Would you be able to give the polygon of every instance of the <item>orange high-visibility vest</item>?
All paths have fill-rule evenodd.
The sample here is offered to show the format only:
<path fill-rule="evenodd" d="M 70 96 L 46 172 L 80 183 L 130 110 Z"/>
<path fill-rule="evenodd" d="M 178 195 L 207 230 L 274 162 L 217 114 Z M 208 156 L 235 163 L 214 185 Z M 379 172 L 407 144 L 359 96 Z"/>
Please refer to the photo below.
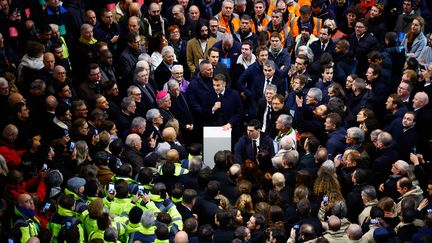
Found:
<path fill-rule="evenodd" d="M 299 35 L 301 31 L 300 28 L 302 26 L 298 26 L 298 21 L 300 17 L 296 17 L 291 20 L 291 28 L 292 34 L 294 38 L 298 36 Z M 322 20 L 318 18 L 314 17 L 313 18 L 314 25 L 313 27 L 312 34 L 316 36 L 319 36 L 319 32 L 321 28 L 322 24 Z"/>
<path fill-rule="evenodd" d="M 218 20 L 218 25 L 225 28 L 227 33 L 231 33 L 231 30 L 229 26 L 229 20 L 226 20 L 222 15 L 222 11 L 215 16 Z M 233 28 L 234 29 L 232 33 L 234 33 L 238 31 L 240 27 L 240 21 L 239 16 L 235 13 L 234 12 L 231 18 L 231 21 Z"/>
<path fill-rule="evenodd" d="M 263 28 L 263 30 L 264 30 L 271 20 L 271 17 L 267 15 L 266 14 L 261 23 L 261 24 Z M 257 32 L 257 27 L 256 27 L 254 22 L 251 18 L 250 24 L 251 22 L 251 31 L 256 34 L 258 31 Z M 252 18 L 254 18 L 253 16 Z"/>
<path fill-rule="evenodd" d="M 280 36 L 281 34 L 281 41 L 283 47 L 285 43 L 285 40 L 290 32 L 291 30 L 291 29 L 288 25 L 284 25 L 284 26 L 281 31 L 279 31 Z M 271 30 L 273 29 L 267 28 L 270 26 L 267 26 L 265 30 L 267 31 L 269 40 L 271 35 L 271 34 L 276 31 Z"/>

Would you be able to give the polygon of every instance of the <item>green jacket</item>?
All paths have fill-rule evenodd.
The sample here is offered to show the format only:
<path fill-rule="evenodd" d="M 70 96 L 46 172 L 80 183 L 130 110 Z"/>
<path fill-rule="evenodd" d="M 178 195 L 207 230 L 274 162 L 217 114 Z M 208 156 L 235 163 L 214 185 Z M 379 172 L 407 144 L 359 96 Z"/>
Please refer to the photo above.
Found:
<path fill-rule="evenodd" d="M 21 241 L 22 243 L 26 243 L 28 239 L 29 239 L 34 236 L 37 236 L 40 231 L 40 223 L 36 217 L 28 217 L 25 215 L 15 206 L 14 209 L 14 214 L 12 224 L 13 227 L 16 227 L 20 229 L 21 233 Z"/>
<path fill-rule="evenodd" d="M 150 202 L 146 203 L 142 201 L 136 205 L 143 208 L 141 209 L 145 210 L 150 210 L 154 212 L 155 213 L 162 212 L 166 212 L 170 215 L 172 219 L 171 223 L 176 224 L 179 230 L 183 230 L 183 223 L 181 214 L 178 211 L 175 205 L 171 199 L 170 198 L 164 199 L 157 195 L 151 193 L 149 194 L 150 198 Z"/>
<path fill-rule="evenodd" d="M 119 237 L 118 237 L 121 242 L 127 242 L 128 240 L 128 238 L 126 232 L 126 228 L 124 224 L 120 222 L 117 221 L 120 219 L 116 219 L 120 217 L 115 217 L 112 222 L 112 225 L 110 226 L 116 227 L 118 234 Z M 104 230 L 100 230 L 96 225 L 96 230 L 93 230 L 95 231 L 89 233 L 88 240 L 89 241 L 91 241 L 93 239 L 104 239 L 104 235 L 105 231 Z"/>
<path fill-rule="evenodd" d="M 115 214 L 113 215 L 119 216 L 125 213 L 126 214 L 128 214 L 131 209 L 136 205 L 132 203 L 131 198 L 127 197 L 129 198 L 115 198 L 111 201 L 105 200 L 104 201 L 105 206 L 109 209 L 110 213 Z"/>
<path fill-rule="evenodd" d="M 80 215 L 80 214 L 71 210 L 63 208 L 59 205 L 58 204 L 58 208 L 57 213 L 53 214 L 47 226 L 48 230 L 52 233 L 53 239 L 53 243 L 57 243 L 57 237 L 61 229 L 66 223 L 67 222 L 71 222 L 72 224 L 76 224 L 79 230 L 80 234 L 80 242 L 84 242 L 85 241 L 84 234 L 84 230 L 80 220 L 79 221 Z"/>

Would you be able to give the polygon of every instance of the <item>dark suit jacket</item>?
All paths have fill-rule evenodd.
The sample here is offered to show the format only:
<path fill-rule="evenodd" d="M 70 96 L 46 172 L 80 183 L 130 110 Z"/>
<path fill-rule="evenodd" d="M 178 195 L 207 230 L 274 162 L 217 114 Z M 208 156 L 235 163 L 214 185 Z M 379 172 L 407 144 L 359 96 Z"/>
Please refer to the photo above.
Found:
<path fill-rule="evenodd" d="M 206 118 L 205 125 L 221 126 L 230 123 L 233 128 L 240 126 L 240 122 L 243 112 L 243 110 L 240 97 L 237 91 L 227 88 L 226 88 L 223 96 L 219 99 L 216 94 L 214 90 L 210 90 L 206 95 L 207 99 L 204 100 L 203 111 Z M 221 108 L 217 110 L 212 114 L 212 108 L 217 101 L 221 101 Z"/>
<path fill-rule="evenodd" d="M 171 112 L 174 116 L 179 122 L 180 126 L 181 129 L 185 129 L 186 124 L 193 124 L 193 117 L 185 96 L 182 92 L 178 97 L 171 96 L 172 105 L 170 109 Z"/>
<path fill-rule="evenodd" d="M 334 52 L 335 48 L 335 43 L 330 39 L 324 51 L 321 50 L 321 47 L 322 43 L 319 39 L 311 43 L 309 47 L 311 48 L 313 53 L 314 53 L 314 60 L 319 60 L 319 59 L 324 52 L 330 53 Z"/>
<path fill-rule="evenodd" d="M 234 152 L 235 156 L 234 158 L 236 163 L 242 164 L 245 160 L 249 159 L 255 161 L 255 159 L 252 145 L 252 141 L 247 135 L 243 135 L 235 145 L 235 150 L 234 148 L 235 154 Z M 271 157 L 275 155 L 273 143 L 273 140 L 268 136 L 263 133 L 260 134 L 259 143 L 259 150 L 264 149 L 268 151 Z"/>
<path fill-rule="evenodd" d="M 162 90 L 165 83 L 168 82 L 169 78 L 172 76 L 171 71 L 166 64 L 162 61 L 158 67 L 156 69 L 154 73 L 154 77 L 156 81 L 157 87 L 158 90 Z M 172 64 L 175 65 L 179 63 L 175 62 Z"/>
<path fill-rule="evenodd" d="M 146 112 L 151 109 L 157 107 L 155 96 L 156 92 L 155 91 L 151 86 L 150 83 L 146 84 L 146 86 L 147 88 L 152 90 L 154 94 L 153 96 L 152 94 L 153 101 L 151 101 L 149 97 L 146 94 L 142 85 L 140 84 L 135 80 L 131 82 L 133 83 L 132 84 L 137 86 L 140 90 L 142 92 L 141 101 L 144 107 L 144 111 Z"/>
<path fill-rule="evenodd" d="M 192 217 L 193 217 L 193 213 L 190 209 L 183 205 L 184 204 L 178 203 L 180 204 L 176 204 L 177 209 L 180 214 L 181 214 L 182 218 L 183 222 L 184 221 L 189 218 Z"/>

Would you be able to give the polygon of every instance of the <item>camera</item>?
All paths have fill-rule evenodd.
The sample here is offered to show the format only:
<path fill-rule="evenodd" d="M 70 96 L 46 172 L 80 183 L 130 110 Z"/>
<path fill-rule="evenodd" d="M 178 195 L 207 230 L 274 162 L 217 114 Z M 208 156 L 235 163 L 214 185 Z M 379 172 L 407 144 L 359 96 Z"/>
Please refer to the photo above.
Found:
<path fill-rule="evenodd" d="M 307 93 L 307 91 L 303 89 L 296 89 L 298 90 L 294 90 L 295 95 L 299 97 L 300 98 L 305 97 Z"/>

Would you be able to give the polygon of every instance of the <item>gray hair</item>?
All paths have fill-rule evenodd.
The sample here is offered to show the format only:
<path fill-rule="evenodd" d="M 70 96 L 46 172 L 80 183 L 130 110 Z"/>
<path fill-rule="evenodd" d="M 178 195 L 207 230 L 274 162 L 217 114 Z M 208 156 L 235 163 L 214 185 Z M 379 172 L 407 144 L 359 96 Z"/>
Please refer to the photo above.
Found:
<path fill-rule="evenodd" d="M 292 127 L 293 117 L 287 114 L 282 114 L 280 115 L 279 115 L 278 119 L 282 119 L 280 120 L 284 126 L 290 128 Z"/>
<path fill-rule="evenodd" d="M 171 73 L 173 73 L 177 71 L 184 71 L 184 69 L 182 65 L 176 64 L 175 66 L 174 64 L 171 70 Z"/>
<path fill-rule="evenodd" d="M 93 26 L 89 24 L 85 23 L 83 24 L 82 24 L 80 28 L 80 32 L 81 34 L 86 30 L 88 29 L 93 30 Z"/>
<path fill-rule="evenodd" d="M 410 166 L 409 165 L 406 161 L 402 160 L 399 160 L 394 163 L 397 163 L 398 169 L 401 173 L 403 175 L 407 175 L 410 170 Z"/>
<path fill-rule="evenodd" d="M 135 103 L 134 97 L 126 97 L 122 99 L 121 104 L 121 109 L 122 109 L 126 110 L 134 101 Z"/>
<path fill-rule="evenodd" d="M 389 147 L 391 144 L 393 139 L 392 138 L 391 134 L 387 132 L 382 132 L 378 135 L 377 140 L 378 142 L 382 143 L 385 147 Z"/>
<path fill-rule="evenodd" d="M 47 87 L 46 86 L 45 82 L 41 79 L 35 79 L 35 80 L 31 82 L 30 87 L 30 89 L 42 89 L 43 87 Z"/>
<path fill-rule="evenodd" d="M 299 158 L 299 153 L 295 150 L 290 150 L 283 156 L 283 160 L 284 164 L 285 164 L 290 168 L 295 168 Z"/>
<path fill-rule="evenodd" d="M 324 22 L 324 26 L 327 26 L 327 23 L 329 23 L 334 26 L 337 27 L 337 25 L 335 21 L 336 20 L 330 19 L 326 19 Z"/>
<path fill-rule="evenodd" d="M 379 134 L 383 132 L 384 131 L 380 129 L 376 129 L 372 131 L 370 135 L 371 141 L 376 141 L 378 137 Z"/>
<path fill-rule="evenodd" d="M 145 127 L 146 121 L 143 117 L 139 116 L 137 117 L 136 117 L 132 120 L 131 127 L 132 128 L 140 128 L 144 125 Z"/>
<path fill-rule="evenodd" d="M 56 24 L 49 24 L 50 28 L 51 26 L 52 31 L 56 31 L 55 32 L 59 31 L 58 25 Z"/>
<path fill-rule="evenodd" d="M 281 138 L 279 146 L 280 146 L 280 149 L 288 150 L 292 150 L 294 145 L 294 143 L 291 137 L 287 136 L 285 136 Z"/>
<path fill-rule="evenodd" d="M 377 195 L 375 187 L 374 187 L 370 185 L 365 185 L 367 186 L 364 186 L 361 192 L 364 195 L 370 200 L 373 200 L 377 198 Z"/>
<path fill-rule="evenodd" d="M 154 225 L 155 219 L 154 213 L 152 211 L 148 210 L 147 210 L 143 212 L 141 219 L 141 224 L 145 227 L 147 228 Z"/>
<path fill-rule="evenodd" d="M 343 201 L 335 201 L 332 207 L 332 214 L 342 219 L 343 217 L 344 219 L 347 215 L 348 211 L 346 203 Z"/>
<path fill-rule="evenodd" d="M 126 137 L 125 144 L 126 145 L 131 147 L 135 147 L 139 142 L 138 138 L 140 138 L 140 136 L 139 135 L 135 133 L 132 133 L 130 134 Z"/>
<path fill-rule="evenodd" d="M 9 84 L 7 80 L 3 77 L 0 77 L 0 86 L 3 86 L 5 84 L 9 86 Z"/>
<path fill-rule="evenodd" d="M 356 140 L 356 141 L 360 143 L 364 142 L 365 136 L 364 131 L 358 127 L 352 127 L 347 130 L 347 135 L 352 138 Z"/>
<path fill-rule="evenodd" d="M 298 46 L 297 52 L 302 51 L 306 52 L 306 56 L 308 57 L 309 61 L 309 63 L 312 63 L 314 59 L 314 55 L 313 52 L 310 47 L 304 45 L 299 47 Z"/>
<path fill-rule="evenodd" d="M 277 86 L 273 84 L 269 83 L 271 84 L 267 84 L 265 88 L 265 91 L 270 90 L 275 92 L 273 93 L 277 93 Z"/>
<path fill-rule="evenodd" d="M 131 95 L 132 94 L 134 90 L 140 90 L 138 86 L 134 85 L 130 85 L 127 90 L 127 95 Z"/>
<path fill-rule="evenodd" d="M 310 88 L 308 92 L 308 94 L 314 98 L 319 102 L 321 102 L 323 97 L 323 95 L 321 89 L 317 88 Z"/>
<path fill-rule="evenodd" d="M 160 115 L 160 113 L 159 109 L 155 108 L 148 110 L 146 114 L 146 120 L 149 121 L 150 121 L 158 116 L 159 113 Z"/>
<path fill-rule="evenodd" d="M 274 61 L 273 60 L 269 60 L 269 59 L 265 61 L 264 62 L 263 66 L 272 68 L 272 69 L 276 70 L 276 65 Z"/>
<path fill-rule="evenodd" d="M 174 54 L 175 52 L 174 53 L 174 48 L 170 46 L 167 46 L 163 47 L 163 48 L 161 52 L 161 54 L 164 58 L 164 56 L 170 53 Z"/>
<path fill-rule="evenodd" d="M 134 80 L 137 80 L 137 77 L 139 73 L 143 72 L 147 72 L 147 70 L 145 68 L 141 67 L 137 67 L 134 71 Z"/>
<path fill-rule="evenodd" d="M 170 88 L 174 87 L 179 86 L 179 84 L 176 80 L 172 79 L 170 79 L 167 83 L 168 88 Z"/>

